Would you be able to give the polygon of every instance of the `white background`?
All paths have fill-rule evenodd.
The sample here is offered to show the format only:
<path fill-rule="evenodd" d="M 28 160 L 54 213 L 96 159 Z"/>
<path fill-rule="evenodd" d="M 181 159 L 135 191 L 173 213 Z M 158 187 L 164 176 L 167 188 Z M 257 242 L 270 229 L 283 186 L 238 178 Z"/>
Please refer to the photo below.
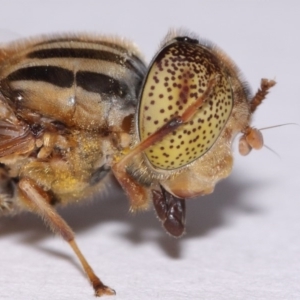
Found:
<path fill-rule="evenodd" d="M 264 131 L 265 143 L 278 153 L 279 157 L 265 148 L 243 158 L 235 150 L 235 166 L 230 178 L 220 183 L 212 195 L 188 201 L 187 224 L 187 233 L 181 240 L 175 240 L 166 235 L 161 228 L 152 211 L 133 215 L 128 212 L 128 203 L 122 192 L 112 186 L 107 193 L 95 202 L 60 210 L 61 214 L 76 232 L 78 243 L 98 275 L 109 285 L 117 290 L 116 299 L 231 299 L 300 299 L 300 165 L 299 161 L 300 143 L 300 126 L 291 125 Z M 2 40 L 48 33 L 85 31 L 97 33 L 117 34 L 134 40 L 149 61 L 169 28 L 185 27 L 216 43 L 235 60 L 255 92 L 262 77 L 276 79 L 277 85 L 255 115 L 254 124 L 257 128 L 291 122 L 300 123 L 300 42 L 299 38 L 300 22 L 300 1 L 200 1 L 165 1 L 159 0 L 137 1 L 29 1 L 1 1 L 0 13 L 0 36 Z M 78 262 L 66 243 L 51 234 L 37 217 L 29 215 L 0 219 L 0 299 L 94 299 L 93 292 L 86 279 Z"/>

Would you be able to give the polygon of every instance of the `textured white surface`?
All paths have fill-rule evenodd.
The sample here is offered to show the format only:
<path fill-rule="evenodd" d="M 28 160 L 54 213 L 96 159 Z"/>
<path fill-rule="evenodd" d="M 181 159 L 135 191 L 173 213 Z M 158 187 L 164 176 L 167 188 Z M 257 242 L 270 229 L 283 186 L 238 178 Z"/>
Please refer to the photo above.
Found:
<path fill-rule="evenodd" d="M 176 299 L 231 299 L 300 299 L 300 164 L 299 160 L 300 144 L 300 126 L 287 126 L 264 131 L 265 143 L 280 154 L 280 159 L 265 148 L 246 157 L 240 157 L 236 150 L 235 167 L 231 177 L 218 185 L 215 194 L 188 202 L 187 233 L 181 240 L 175 240 L 167 236 L 162 230 L 152 211 L 134 216 L 128 213 L 128 204 L 123 194 L 114 187 L 98 201 L 77 207 L 67 208 L 60 211 L 76 233 L 78 243 L 95 270 L 103 280 L 117 291 L 116 299 Z M 256 114 L 254 123 L 258 128 L 290 122 L 299 123 L 300 105 L 299 96 L 300 78 L 299 1 L 187 1 L 123 1 L 5 1 L 1 0 L 0 34 L 1 40 L 44 33 L 84 31 L 121 35 L 132 39 L 139 45 L 149 62 L 169 27 L 185 27 L 215 42 L 235 60 L 255 92 L 262 77 L 275 78 L 278 83 Z M 65 243 L 58 238 L 51 235 L 39 219 L 29 214 L 0 220 L 0 299 L 94 299 L 92 291 L 74 255 Z"/>

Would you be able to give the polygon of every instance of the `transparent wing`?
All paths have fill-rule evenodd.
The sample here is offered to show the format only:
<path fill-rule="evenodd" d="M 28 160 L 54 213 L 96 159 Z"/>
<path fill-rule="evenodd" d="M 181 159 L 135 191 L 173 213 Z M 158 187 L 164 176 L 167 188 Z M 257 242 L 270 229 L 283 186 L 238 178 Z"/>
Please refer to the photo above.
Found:
<path fill-rule="evenodd" d="M 32 134 L 28 125 L 17 118 L 13 110 L 7 103 L 2 95 L 0 95 L 0 158 L 3 157 L 14 154 L 27 154 L 34 149 L 35 138 Z"/>

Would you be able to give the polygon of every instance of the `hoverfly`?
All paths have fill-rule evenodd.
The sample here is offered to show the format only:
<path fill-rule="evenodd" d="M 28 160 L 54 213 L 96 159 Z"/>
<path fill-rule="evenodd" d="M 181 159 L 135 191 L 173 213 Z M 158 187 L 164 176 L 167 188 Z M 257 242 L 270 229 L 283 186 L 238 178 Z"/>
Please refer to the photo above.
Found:
<path fill-rule="evenodd" d="M 99 37 L 83 35 L 66 35 L 40 38 L 10 44 L 0 49 L 0 214 L 14 214 L 24 210 L 37 214 L 42 218 L 52 231 L 68 242 L 79 259 L 95 291 L 95 296 L 110 295 L 116 293 L 97 277 L 76 244 L 72 230 L 56 211 L 55 206 L 85 199 L 99 191 L 103 180 L 111 170 L 129 198 L 132 211 L 148 208 L 152 202 L 158 216 L 167 232 L 178 238 L 185 231 L 185 199 L 212 193 L 217 182 L 230 174 L 233 162 L 231 144 L 237 134 L 242 133 L 239 146 L 241 154 L 246 155 L 252 148 L 259 149 L 263 146 L 262 134 L 250 125 L 252 115 L 275 82 L 263 79 L 257 93 L 253 97 L 246 84 L 242 80 L 234 63 L 218 48 L 193 36 L 180 33 L 169 33 L 148 68 L 134 44 L 115 38 Z"/>

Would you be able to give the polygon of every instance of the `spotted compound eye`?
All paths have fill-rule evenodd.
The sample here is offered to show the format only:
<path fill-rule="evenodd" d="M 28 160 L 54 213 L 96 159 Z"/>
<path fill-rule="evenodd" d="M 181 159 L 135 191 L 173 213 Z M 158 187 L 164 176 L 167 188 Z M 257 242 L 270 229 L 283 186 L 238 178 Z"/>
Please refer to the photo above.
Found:
<path fill-rule="evenodd" d="M 180 37 L 163 47 L 152 62 L 143 86 L 139 107 L 138 124 L 139 135 L 141 142 L 158 130 L 174 117 L 180 116 L 204 94 L 211 79 L 218 78 L 212 92 L 194 114 L 193 118 L 149 147 L 144 152 L 148 160 L 156 169 L 173 170 L 187 165 L 205 154 L 215 143 L 229 118 L 233 105 L 233 97 L 230 79 L 216 56 L 211 49 L 188 38 Z"/>

